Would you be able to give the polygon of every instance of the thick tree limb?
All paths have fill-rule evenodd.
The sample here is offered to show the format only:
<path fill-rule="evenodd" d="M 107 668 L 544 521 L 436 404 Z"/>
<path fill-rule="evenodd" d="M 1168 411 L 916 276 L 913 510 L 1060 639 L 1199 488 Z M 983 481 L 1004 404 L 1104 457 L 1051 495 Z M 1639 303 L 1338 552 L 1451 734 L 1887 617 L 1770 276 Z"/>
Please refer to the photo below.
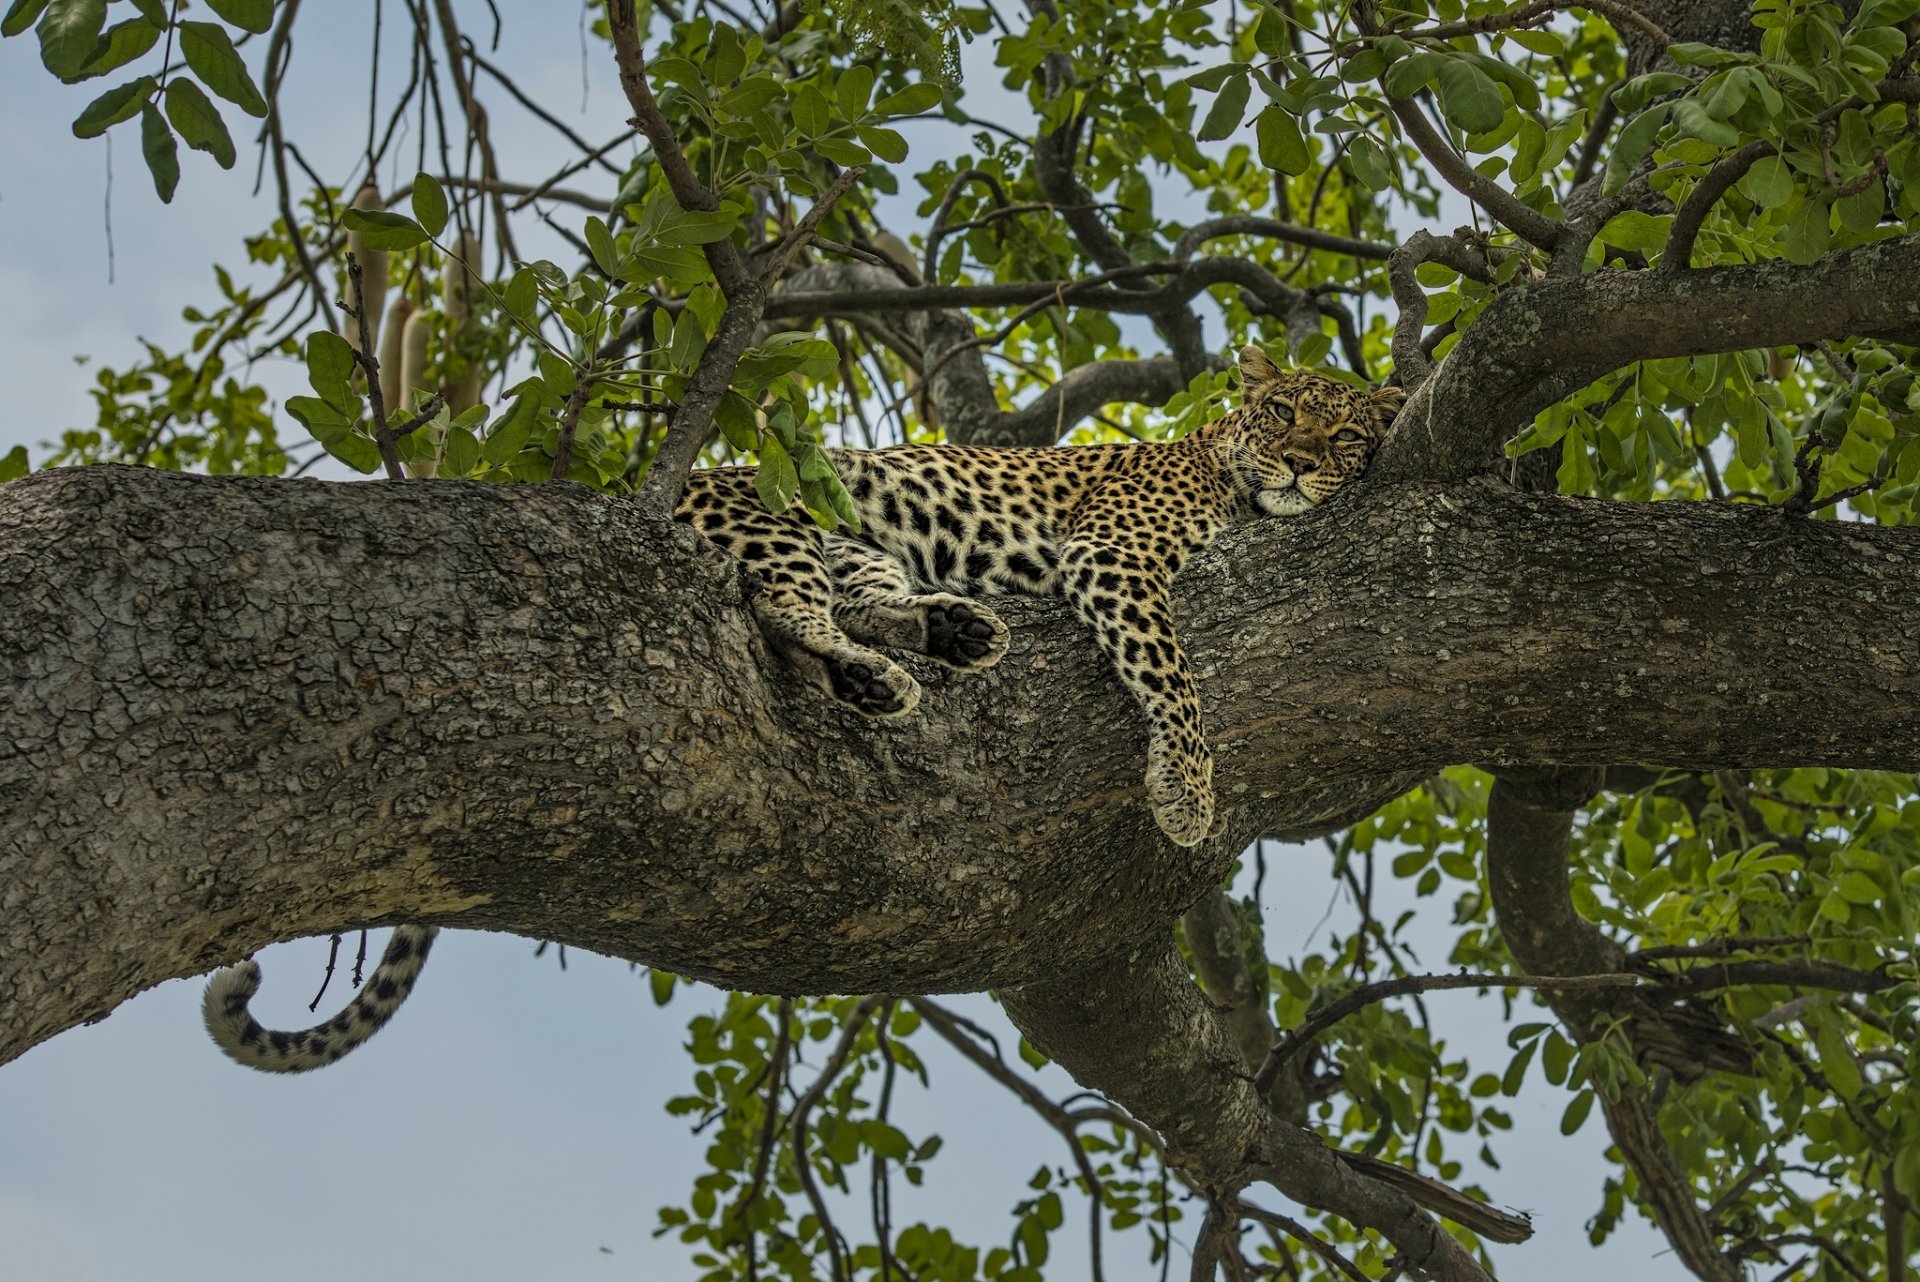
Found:
<path fill-rule="evenodd" d="M 433 482 L 397 487 L 197 478 L 125 468 L 45 473 L 0 488 L 0 922 L 0 1059 L 168 978 L 200 972 L 273 941 L 396 919 L 515 931 L 767 992 L 967 990 L 1032 983 L 1084 967 L 1122 938 L 1143 938 L 1216 884 L 1246 839 L 1326 830 L 1449 762 L 1665 760 L 1688 766 L 1920 766 L 1910 711 L 1920 700 L 1920 531 L 1781 521 L 1772 512 L 1675 504 L 1633 506 L 1518 495 L 1495 485 L 1367 487 L 1316 515 L 1234 533 L 1177 581 L 1175 606 L 1203 691 L 1228 831 L 1196 855 L 1160 841 L 1142 798 L 1143 733 L 1131 703 L 1064 608 L 1053 602 L 997 601 L 1017 636 L 999 669 L 964 680 L 927 669 L 923 715 L 877 726 L 792 686 L 742 607 L 736 568 L 681 527 L 639 518 L 630 505 L 573 490 Z"/>
<path fill-rule="evenodd" d="M 1295 1200 L 1340 1215 L 1358 1226 L 1379 1231 L 1417 1267 L 1439 1278 L 1482 1281 L 1486 1276 L 1465 1249 L 1396 1187 L 1358 1175 L 1310 1133 L 1272 1119 L 1250 1082 L 1241 1054 L 1164 935 L 1071 975 L 1001 992 L 1003 1007 L 1029 1040 L 1086 1086 L 1117 1100 L 1166 1139 L 1168 1156 L 1192 1182 L 1215 1199 L 1237 1194 L 1251 1180 L 1267 1181 Z"/>
<path fill-rule="evenodd" d="M 1371 470 L 1383 479 L 1450 478 L 1471 474 L 1541 410 L 1609 371 L 1642 359 L 1703 354 L 1859 335 L 1920 336 L 1920 298 L 1910 286 L 1920 275 L 1920 235 L 1908 235 L 1831 253 L 1805 267 L 1781 261 L 1669 273 L 1603 270 L 1573 280 L 1549 279 L 1516 286 L 1491 303 L 1435 373 L 1413 395 Z"/>
<path fill-rule="evenodd" d="M 1601 783 L 1598 769 L 1512 771 L 1497 778 L 1488 802 L 1488 880 L 1501 931 L 1517 961 L 1529 972 L 1569 975 L 1616 972 L 1624 963 L 1624 951 L 1576 914 L 1568 888 L 1568 845 L 1574 811 Z M 1601 1093 L 1600 1103 L 1616 1145 L 1639 1178 L 1640 1193 L 1688 1269 L 1709 1282 L 1740 1282 L 1742 1269 L 1720 1251 L 1712 1227 L 1659 1130 L 1656 1109 L 1644 1091 L 1626 1085 L 1614 1100 Z M 1544 996 L 1578 1042 L 1598 1037 L 1612 1008 L 1605 994 L 1547 989 Z"/>

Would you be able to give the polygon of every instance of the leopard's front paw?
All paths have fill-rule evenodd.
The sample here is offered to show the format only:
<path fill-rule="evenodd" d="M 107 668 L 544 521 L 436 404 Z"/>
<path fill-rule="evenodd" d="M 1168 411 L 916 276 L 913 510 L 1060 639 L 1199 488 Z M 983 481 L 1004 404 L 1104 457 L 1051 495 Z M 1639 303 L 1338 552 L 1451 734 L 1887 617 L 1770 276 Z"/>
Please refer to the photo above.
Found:
<path fill-rule="evenodd" d="M 989 610 L 963 598 L 945 596 L 932 599 L 926 607 L 927 655 L 949 667 L 964 671 L 984 669 L 995 665 L 1007 651 L 1010 634 L 1005 624 Z"/>
<path fill-rule="evenodd" d="M 1154 817 L 1162 830 L 1175 844 L 1185 847 L 1196 846 L 1216 833 L 1213 814 L 1214 804 L 1211 789 L 1187 792 L 1167 802 L 1155 802 L 1153 808 Z"/>
<path fill-rule="evenodd" d="M 1148 796 L 1156 821 L 1171 841 L 1183 847 L 1194 847 L 1216 833 L 1214 793 L 1211 784 L 1212 763 L 1210 758 L 1186 756 L 1177 753 L 1150 750 L 1147 783 Z"/>
<path fill-rule="evenodd" d="M 906 715 L 914 710 L 920 700 L 920 688 L 911 676 L 898 666 L 883 660 L 881 665 L 830 660 L 826 664 L 826 672 L 835 698 L 868 716 L 886 718 Z"/>

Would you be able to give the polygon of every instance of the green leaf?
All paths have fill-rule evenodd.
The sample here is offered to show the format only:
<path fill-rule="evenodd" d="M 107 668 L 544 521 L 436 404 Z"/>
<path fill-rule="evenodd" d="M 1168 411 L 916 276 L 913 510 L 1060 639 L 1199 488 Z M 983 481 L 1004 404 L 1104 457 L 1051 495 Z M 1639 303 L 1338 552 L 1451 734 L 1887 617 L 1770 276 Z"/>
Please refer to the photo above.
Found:
<path fill-rule="evenodd" d="M 217 24 L 200 22 L 180 22 L 177 29 L 181 53 L 197 77 L 216 94 L 238 106 L 250 116 L 265 117 L 267 108 L 244 63 L 224 29 Z"/>
<path fill-rule="evenodd" d="M 504 292 L 503 301 L 508 314 L 524 322 L 532 323 L 538 299 L 537 286 L 533 272 L 530 268 L 523 266 L 516 271 L 509 281 Z"/>
<path fill-rule="evenodd" d="M 94 100 L 73 122 L 72 131 L 77 138 L 97 137 L 112 126 L 139 114 L 158 87 L 152 77 L 144 76 L 107 91 Z"/>
<path fill-rule="evenodd" d="M 555 397 L 566 397 L 571 395 L 577 384 L 577 371 L 567 359 L 548 349 L 543 348 L 536 354 L 536 360 L 548 392 Z"/>
<path fill-rule="evenodd" d="M 1863 190 L 1838 198 L 1834 206 L 1843 228 L 1857 235 L 1863 235 L 1878 225 L 1886 208 L 1886 194 L 1878 175 L 1872 175 Z"/>
<path fill-rule="evenodd" d="M 802 84 L 792 92 L 791 109 L 795 123 L 805 135 L 812 137 L 827 132 L 831 123 L 831 109 L 824 94 L 811 82 Z"/>
<path fill-rule="evenodd" d="M 1560 57 L 1566 50 L 1565 41 L 1559 34 L 1550 30 L 1523 29 L 1505 31 L 1504 36 L 1531 52 L 1546 57 Z"/>
<path fill-rule="evenodd" d="M 739 223 L 740 213 L 736 208 L 724 208 L 717 211 L 673 211 L 672 221 L 659 227 L 653 237 L 654 244 L 666 246 L 698 245 L 717 242 L 730 236 Z"/>
<path fill-rule="evenodd" d="M 1477 66 L 1463 59 L 1448 59 L 1438 67 L 1436 87 L 1443 112 L 1451 122 L 1470 133 L 1486 133 L 1498 127 L 1505 119 L 1506 105 L 1494 80 Z"/>
<path fill-rule="evenodd" d="M 940 104 L 944 93 L 938 85 L 928 82 L 923 82 L 909 86 L 882 99 L 875 107 L 875 114 L 885 116 L 916 115 L 930 110 Z"/>
<path fill-rule="evenodd" d="M 1200 141 L 1212 141 L 1226 138 L 1239 127 L 1250 96 L 1251 82 L 1247 74 L 1239 73 L 1230 78 L 1220 90 L 1208 112 L 1197 135 Z"/>
<path fill-rule="evenodd" d="M 158 29 L 164 29 L 170 22 L 167 0 L 130 0 L 132 7 Z"/>
<path fill-rule="evenodd" d="M 855 130 L 861 142 L 882 160 L 892 163 L 898 163 L 906 159 L 909 149 L 906 139 L 895 130 L 880 127 L 862 126 Z"/>
<path fill-rule="evenodd" d="M 148 52 L 158 40 L 160 29 L 143 17 L 137 17 L 110 27 L 82 69 L 73 79 L 79 81 L 101 76 L 126 65 Z"/>
<path fill-rule="evenodd" d="M 344 338 L 329 330 L 317 330 L 309 335 L 305 347 L 305 358 L 310 386 L 323 397 L 329 397 L 330 390 L 345 385 L 351 376 L 356 364 L 352 349 Z"/>
<path fill-rule="evenodd" d="M 596 266 L 607 276 L 614 277 L 618 266 L 618 252 L 607 224 L 596 216 L 590 216 L 585 225 L 585 238 Z"/>
<path fill-rule="evenodd" d="M 1792 197 L 1794 186 L 1791 168 L 1782 156 L 1777 154 L 1761 158 L 1751 167 L 1738 184 L 1742 192 L 1763 209 L 1776 209 L 1785 206 Z"/>
<path fill-rule="evenodd" d="M 1637 113 L 1654 98 L 1687 90 L 1694 82 L 1691 78 L 1679 73 L 1667 71 L 1649 73 L 1632 78 L 1610 95 L 1615 107 L 1622 113 Z"/>
<path fill-rule="evenodd" d="M 430 239 L 424 229 L 404 215 L 384 210 L 365 210 L 349 207 L 342 211 L 341 223 L 348 229 L 362 233 L 363 241 L 368 249 L 396 252 L 411 249 Z"/>
<path fill-rule="evenodd" d="M 254 34 L 262 34 L 269 30 L 273 19 L 274 0 L 206 0 L 207 6 L 217 15 L 230 24 Z"/>
<path fill-rule="evenodd" d="M 742 117 L 750 115 L 782 95 L 780 85 L 769 75 L 756 75 L 723 96 L 718 104 L 718 109 L 725 114 Z"/>
<path fill-rule="evenodd" d="M 480 459 L 480 446 L 472 431 L 467 427 L 455 425 L 449 428 L 444 439 L 442 459 L 442 474 L 457 477 L 471 475 Z"/>
<path fill-rule="evenodd" d="M 791 457 L 775 437 L 769 434 L 762 437 L 759 449 L 759 464 L 755 477 L 756 492 L 768 510 L 777 514 L 785 512 L 791 504 L 799 484 L 799 479 Z"/>
<path fill-rule="evenodd" d="M 835 96 L 842 118 L 850 122 L 858 121 L 867 114 L 867 103 L 875 78 L 874 68 L 862 63 L 856 63 L 840 74 L 835 87 Z"/>
<path fill-rule="evenodd" d="M 1269 168 L 1288 175 L 1298 175 L 1307 171 L 1311 163 L 1311 155 L 1296 118 L 1277 104 L 1268 104 L 1256 117 L 1255 124 L 1260 161 Z"/>
<path fill-rule="evenodd" d="M 27 452 L 24 445 L 15 445 L 4 457 L 0 457 L 0 484 L 17 479 L 27 474 L 30 468 Z"/>
<path fill-rule="evenodd" d="M 525 446 L 538 419 L 542 398 L 538 380 L 526 380 L 516 390 L 516 398 L 506 414 L 489 428 L 481 448 L 482 458 L 490 465 L 499 466 L 516 456 Z"/>
<path fill-rule="evenodd" d="M 1836 1093 L 1850 1100 L 1859 1094 L 1863 1085 L 1861 1070 L 1843 1036 L 1830 1018 L 1823 1018 L 1814 1022 L 1815 1044 L 1821 1069 Z"/>
<path fill-rule="evenodd" d="M 324 445 L 346 434 L 355 420 L 350 414 L 323 398 L 300 395 L 287 398 L 284 403 L 286 410 L 307 429 L 310 434 Z"/>
<path fill-rule="evenodd" d="M 1828 206 L 1825 201 L 1811 195 L 1800 198 L 1790 210 L 1784 232 L 1783 247 L 1788 260 L 1801 265 L 1812 263 L 1826 252 L 1831 240 Z"/>
<path fill-rule="evenodd" d="M 1563 1135 L 1571 1136 L 1580 1129 L 1590 1112 L 1594 1101 L 1594 1092 L 1590 1090 L 1582 1090 L 1573 1100 L 1565 1111 L 1559 1127 Z"/>
<path fill-rule="evenodd" d="M 50 0 L 37 26 L 42 63 L 47 69 L 63 79 L 74 77 L 93 56 L 105 23 L 106 0 Z M 16 15 L 10 13 L 8 19 L 10 24 Z"/>
<path fill-rule="evenodd" d="M 1861 30 L 1876 27 L 1892 27 L 1920 13 L 1920 0 L 1868 0 L 1860 8 L 1851 25 L 1854 30 Z"/>
<path fill-rule="evenodd" d="M 1608 158 L 1604 187 L 1604 194 L 1612 195 L 1624 188 L 1635 170 L 1651 149 L 1655 139 L 1670 111 L 1671 103 L 1661 103 L 1649 108 L 1637 116 L 1622 129 Z"/>
<path fill-rule="evenodd" d="M 1692 98 L 1683 98 L 1673 102 L 1671 117 L 1676 128 L 1682 133 L 1722 147 L 1735 145 L 1739 140 L 1739 132 L 1730 125 L 1713 117 L 1699 100 Z"/>
<path fill-rule="evenodd" d="M 15 0 L 0 20 L 0 36 L 9 37 L 15 36 L 30 28 L 45 8 L 49 0 Z"/>
<path fill-rule="evenodd" d="M 223 169 L 232 167 L 235 159 L 234 145 L 218 110 L 197 85 L 183 76 L 176 75 L 168 83 L 165 96 L 165 109 L 169 122 L 189 147 L 209 153 Z"/>
<path fill-rule="evenodd" d="M 142 153 L 154 181 L 157 194 L 163 203 L 169 203 L 176 189 L 180 173 L 176 140 L 161 112 L 150 102 L 142 106 Z"/>
<path fill-rule="evenodd" d="M 415 218 L 428 237 L 438 237 L 446 226 L 449 215 L 449 205 L 441 184 L 429 173 L 422 171 L 417 173 L 413 183 L 411 203 Z"/>
<path fill-rule="evenodd" d="M 849 167 L 864 165 L 871 161 L 871 155 L 865 148 L 843 138 L 831 137 L 822 137 L 815 140 L 814 148 L 821 156 L 838 164 Z"/>
<path fill-rule="evenodd" d="M 381 461 L 378 447 L 372 439 L 361 433 L 348 432 L 322 444 L 328 453 L 359 473 L 370 474 L 380 467 Z"/>
<path fill-rule="evenodd" d="M 1856 869 L 1844 873 L 1835 885 L 1836 892 L 1849 903 L 1860 905 L 1871 905 L 1877 903 L 1883 895 L 1881 888 L 1868 873 Z"/>
<path fill-rule="evenodd" d="M 1433 82 L 1441 66 L 1449 60 L 1444 55 L 1431 49 L 1425 49 L 1395 63 L 1388 68 L 1382 84 L 1390 96 L 1398 98 L 1410 97 Z"/>

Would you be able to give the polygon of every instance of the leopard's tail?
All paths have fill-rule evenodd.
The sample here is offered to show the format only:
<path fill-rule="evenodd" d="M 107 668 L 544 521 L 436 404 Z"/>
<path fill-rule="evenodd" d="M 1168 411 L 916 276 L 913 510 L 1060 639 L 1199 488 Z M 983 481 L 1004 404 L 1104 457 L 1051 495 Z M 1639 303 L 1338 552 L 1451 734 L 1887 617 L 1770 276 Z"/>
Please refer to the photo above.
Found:
<path fill-rule="evenodd" d="M 350 1003 L 331 1020 L 309 1029 L 290 1032 L 264 1029 L 252 1016 L 247 1006 L 262 982 L 260 966 L 250 959 L 215 973 L 203 996 L 203 1018 L 209 1034 L 226 1055 L 241 1064 L 265 1072 L 292 1073 L 309 1071 L 335 1062 L 380 1031 L 409 995 L 438 931 L 435 927 L 397 926 L 377 966 Z"/>

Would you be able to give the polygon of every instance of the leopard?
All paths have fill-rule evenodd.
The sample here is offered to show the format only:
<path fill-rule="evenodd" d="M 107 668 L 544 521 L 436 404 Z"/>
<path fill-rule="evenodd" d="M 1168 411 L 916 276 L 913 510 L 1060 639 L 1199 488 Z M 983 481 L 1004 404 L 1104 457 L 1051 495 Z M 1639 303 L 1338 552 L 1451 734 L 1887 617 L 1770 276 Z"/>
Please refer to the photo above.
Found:
<path fill-rule="evenodd" d="M 741 564 L 758 628 L 800 683 L 870 719 L 904 718 L 920 707 L 921 685 L 887 651 L 916 653 L 961 673 L 990 669 L 1009 651 L 1010 629 L 979 597 L 1004 594 L 1065 598 L 1140 709 L 1147 727 L 1145 796 L 1160 832 L 1179 847 L 1195 847 L 1220 832 L 1211 758 L 1194 677 L 1174 623 L 1169 592 L 1176 575 L 1224 529 L 1242 522 L 1309 513 L 1361 475 L 1404 402 L 1399 386 L 1364 390 L 1319 372 L 1281 369 L 1258 345 L 1238 353 L 1239 405 L 1175 440 L 1071 446 L 971 446 L 923 444 L 827 451 L 858 519 L 827 532 L 800 504 L 775 513 L 761 500 L 753 467 L 704 467 L 691 472 L 674 516 Z M 432 927 L 400 927 L 362 992 L 333 1021 L 302 1032 L 265 1031 L 247 1011 L 261 974 L 251 960 L 219 973 L 207 989 L 203 1013 L 218 1045 L 232 1058 L 263 1071 L 300 1072 L 333 1062 L 376 1033 L 410 991 L 433 938 Z"/>
<path fill-rule="evenodd" d="M 1008 650 L 1009 630 L 977 594 L 1064 596 L 1145 715 L 1148 732 L 1145 794 L 1160 830 L 1180 847 L 1198 846 L 1214 828 L 1213 767 L 1195 682 L 1172 617 L 1169 591 L 1178 572 L 1223 529 L 1244 521 L 1309 512 L 1361 474 L 1404 400 L 1399 386 L 1364 391 L 1320 372 L 1283 370 L 1256 344 L 1238 353 L 1239 406 L 1173 441 L 1071 446 L 967 446 L 920 444 L 828 452 L 858 515 L 857 529 L 823 533 L 802 508 L 776 514 L 759 501 L 752 468 L 712 468 L 693 471 L 675 515 L 743 564 L 756 584 L 751 604 L 761 630 L 804 681 L 856 711 L 875 718 L 905 717 L 922 699 L 917 680 L 882 650 L 916 652 L 959 672 L 992 668 Z"/>

